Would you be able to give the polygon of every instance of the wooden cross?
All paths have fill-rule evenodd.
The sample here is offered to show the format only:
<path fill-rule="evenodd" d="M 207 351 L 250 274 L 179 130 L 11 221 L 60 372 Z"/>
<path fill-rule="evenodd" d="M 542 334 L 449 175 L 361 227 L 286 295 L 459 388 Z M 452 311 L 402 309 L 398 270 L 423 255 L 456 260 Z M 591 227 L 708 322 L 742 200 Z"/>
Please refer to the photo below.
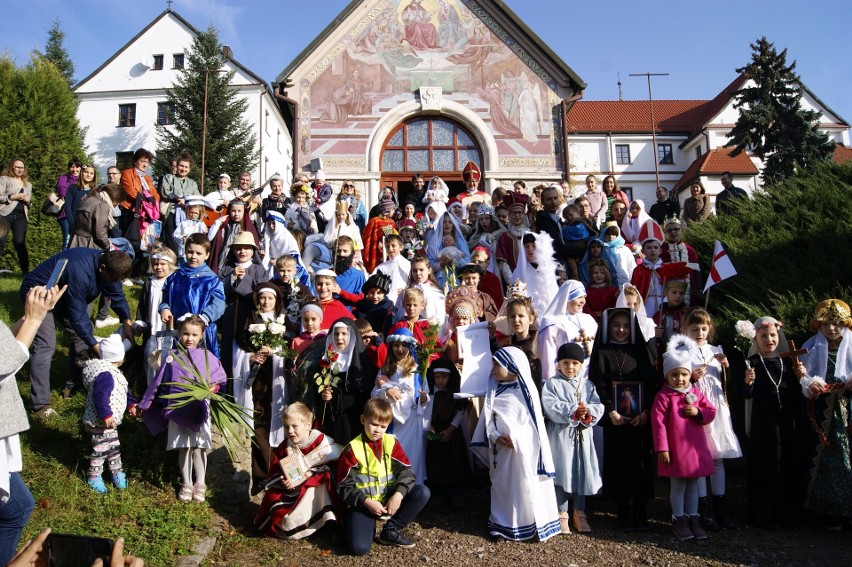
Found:
<path fill-rule="evenodd" d="M 789 358 L 793 367 L 797 367 L 800 363 L 798 356 L 807 354 L 810 351 L 807 349 L 797 349 L 793 340 L 787 340 L 788 348 L 788 352 L 782 353 L 779 355 L 784 358 Z"/>
<path fill-rule="evenodd" d="M 578 336 L 574 340 L 575 343 L 581 343 L 585 353 L 586 357 L 590 356 L 590 349 L 589 344 L 594 342 L 594 337 L 589 337 L 586 333 L 584 328 L 580 328 Z"/>

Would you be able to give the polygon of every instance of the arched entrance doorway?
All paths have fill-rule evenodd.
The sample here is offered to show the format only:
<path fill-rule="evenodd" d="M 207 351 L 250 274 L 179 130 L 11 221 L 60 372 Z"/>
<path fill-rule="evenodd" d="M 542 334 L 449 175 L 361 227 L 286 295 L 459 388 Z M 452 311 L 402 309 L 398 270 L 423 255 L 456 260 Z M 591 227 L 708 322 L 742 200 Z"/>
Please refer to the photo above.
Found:
<path fill-rule="evenodd" d="M 468 161 L 473 161 L 482 169 L 482 152 L 473 135 L 465 128 L 455 121 L 442 117 L 416 117 L 403 122 L 391 131 L 383 145 L 381 155 L 381 186 L 392 186 L 397 193 L 402 204 L 411 190 L 411 179 L 414 174 L 422 173 L 427 182 L 433 176 L 440 176 L 448 185 L 451 196 L 464 190 L 461 173 L 462 169 Z"/>

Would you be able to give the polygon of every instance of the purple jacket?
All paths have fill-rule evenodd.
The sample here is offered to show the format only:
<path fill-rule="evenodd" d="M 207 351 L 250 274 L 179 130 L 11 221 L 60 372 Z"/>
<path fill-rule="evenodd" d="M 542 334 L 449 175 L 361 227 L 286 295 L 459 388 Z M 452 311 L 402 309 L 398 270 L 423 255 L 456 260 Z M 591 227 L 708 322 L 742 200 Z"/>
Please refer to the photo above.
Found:
<path fill-rule="evenodd" d="M 69 187 L 77 183 L 78 177 L 67 173 L 58 176 L 56 184 L 56 192 L 59 197 L 63 199 L 65 198 Z M 66 214 L 63 208 L 59 213 L 57 217 L 58 219 L 62 219 L 66 218 Z"/>
<path fill-rule="evenodd" d="M 199 432 L 210 417 L 210 400 L 199 400 L 177 409 L 170 409 L 169 404 L 174 402 L 160 396 L 183 391 L 182 386 L 166 385 L 173 382 L 188 382 L 191 375 L 184 367 L 196 367 L 202 375 L 207 374 L 207 380 L 216 387 L 216 391 L 226 382 L 227 378 L 221 363 L 211 352 L 201 348 L 195 348 L 188 351 L 171 351 L 166 361 L 148 387 L 138 407 L 144 411 L 143 420 L 153 436 L 168 428 L 168 421 L 172 421 L 184 428 L 194 432 Z"/>
<path fill-rule="evenodd" d="M 694 385 L 686 395 L 665 385 L 656 396 L 651 409 L 651 417 L 652 434 L 655 452 L 669 451 L 670 457 L 670 464 L 658 463 L 658 475 L 679 478 L 695 478 L 707 476 L 714 472 L 713 460 L 708 445 L 704 425 L 713 421 L 717 410 Z M 688 405 L 685 399 L 688 394 L 694 395 L 695 399 L 691 404 L 699 409 L 699 416 L 689 417 L 683 414 L 683 409 Z"/>

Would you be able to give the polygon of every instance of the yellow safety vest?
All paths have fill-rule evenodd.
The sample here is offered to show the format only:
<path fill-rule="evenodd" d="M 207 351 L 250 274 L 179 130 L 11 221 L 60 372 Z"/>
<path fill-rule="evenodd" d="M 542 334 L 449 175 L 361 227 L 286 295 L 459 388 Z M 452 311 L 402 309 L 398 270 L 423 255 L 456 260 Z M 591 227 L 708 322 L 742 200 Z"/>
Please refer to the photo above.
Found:
<path fill-rule="evenodd" d="M 384 504 L 390 494 L 394 491 L 396 484 L 395 476 L 392 470 L 392 462 L 391 457 L 396 440 L 392 435 L 384 434 L 382 438 L 382 459 L 377 458 L 372 449 L 368 448 L 366 443 L 361 436 L 350 444 L 354 455 L 358 463 L 358 470 L 354 476 L 355 486 L 370 498 Z"/>

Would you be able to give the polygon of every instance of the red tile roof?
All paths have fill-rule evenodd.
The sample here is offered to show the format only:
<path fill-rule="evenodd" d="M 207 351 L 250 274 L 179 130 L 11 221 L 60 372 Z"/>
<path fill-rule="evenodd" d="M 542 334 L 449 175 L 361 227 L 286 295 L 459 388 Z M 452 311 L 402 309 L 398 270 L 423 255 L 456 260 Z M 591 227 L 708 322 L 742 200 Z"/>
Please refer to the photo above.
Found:
<path fill-rule="evenodd" d="M 841 144 L 837 144 L 836 149 L 831 159 L 836 163 L 841 164 L 846 163 L 852 161 L 852 148 L 847 147 Z"/>
<path fill-rule="evenodd" d="M 569 111 L 567 117 L 567 129 L 569 133 L 650 133 L 651 118 L 649 101 L 581 101 L 576 102 Z M 704 100 L 653 100 L 654 116 L 658 133 L 690 133 L 702 127 L 708 101 Z"/>
<path fill-rule="evenodd" d="M 734 157 L 730 156 L 731 147 L 722 147 L 707 152 L 693 162 L 675 185 L 675 191 L 679 191 L 684 189 L 700 176 L 711 175 L 720 175 L 728 170 L 734 175 L 752 176 L 757 175 L 759 171 L 745 151 Z"/>

